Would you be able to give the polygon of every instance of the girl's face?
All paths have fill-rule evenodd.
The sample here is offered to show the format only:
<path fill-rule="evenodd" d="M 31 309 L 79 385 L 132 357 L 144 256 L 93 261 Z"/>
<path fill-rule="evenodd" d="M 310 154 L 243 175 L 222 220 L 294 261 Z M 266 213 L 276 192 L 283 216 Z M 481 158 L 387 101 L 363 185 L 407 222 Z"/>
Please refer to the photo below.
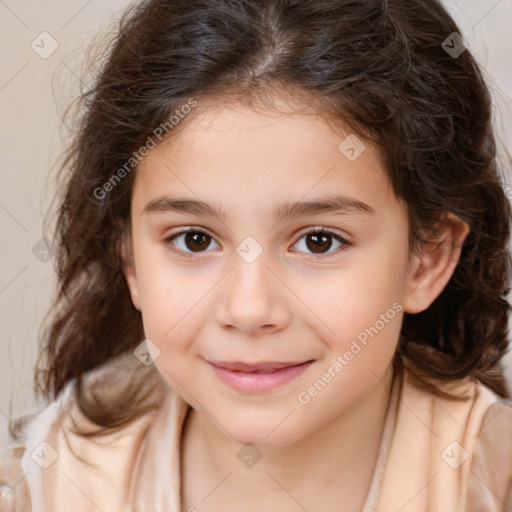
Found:
<path fill-rule="evenodd" d="M 408 252 L 408 224 L 402 205 L 393 194 L 376 151 L 349 133 L 335 133 L 318 115 L 259 113 L 245 107 L 212 107 L 187 121 L 184 129 L 150 151 L 137 169 L 131 209 L 133 263 L 124 268 L 133 301 L 142 314 L 146 338 L 151 340 L 156 367 L 169 384 L 220 431 L 239 442 L 260 445 L 286 445 L 308 436 L 336 419 L 370 393 L 390 371 L 404 312 L 409 309 L 416 267 Z"/>

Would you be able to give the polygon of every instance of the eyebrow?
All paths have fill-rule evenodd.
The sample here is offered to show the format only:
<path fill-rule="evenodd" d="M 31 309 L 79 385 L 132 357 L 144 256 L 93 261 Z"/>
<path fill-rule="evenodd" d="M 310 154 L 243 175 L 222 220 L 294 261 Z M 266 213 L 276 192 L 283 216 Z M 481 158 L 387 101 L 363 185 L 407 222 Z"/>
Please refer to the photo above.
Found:
<path fill-rule="evenodd" d="M 311 215 L 317 215 L 325 213 L 374 215 L 375 211 L 372 207 L 356 199 L 341 195 L 335 195 L 311 201 L 291 202 L 278 203 L 274 208 L 273 215 L 275 221 L 297 217 Z M 221 220 L 227 219 L 227 212 L 220 204 L 197 200 L 166 196 L 162 196 L 149 201 L 142 211 L 142 215 L 163 212 L 175 212 L 202 215 L 208 215 Z"/>

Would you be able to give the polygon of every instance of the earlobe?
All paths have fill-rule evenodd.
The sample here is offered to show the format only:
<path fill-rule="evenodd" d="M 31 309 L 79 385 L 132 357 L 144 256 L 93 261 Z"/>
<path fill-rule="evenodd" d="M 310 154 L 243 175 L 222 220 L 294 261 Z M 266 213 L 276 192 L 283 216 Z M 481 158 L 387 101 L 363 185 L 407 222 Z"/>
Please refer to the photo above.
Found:
<path fill-rule="evenodd" d="M 126 280 L 130 293 L 131 298 L 135 308 L 139 311 L 141 311 L 140 300 L 138 288 L 138 283 L 130 239 L 129 235 L 124 236 L 119 245 L 119 251 L 122 263 L 122 270 Z"/>
<path fill-rule="evenodd" d="M 406 294 L 403 301 L 404 311 L 411 314 L 419 313 L 427 309 L 442 292 L 451 278 L 459 261 L 463 244 L 470 230 L 467 224 L 454 214 L 450 212 L 441 220 L 439 237 L 425 244 L 420 253 L 413 256 L 410 272 L 408 277 Z"/>

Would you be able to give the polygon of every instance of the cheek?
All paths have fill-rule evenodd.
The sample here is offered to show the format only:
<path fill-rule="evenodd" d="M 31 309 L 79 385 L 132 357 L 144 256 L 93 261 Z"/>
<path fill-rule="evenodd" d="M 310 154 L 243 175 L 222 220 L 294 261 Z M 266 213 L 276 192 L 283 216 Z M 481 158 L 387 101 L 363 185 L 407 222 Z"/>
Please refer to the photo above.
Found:
<path fill-rule="evenodd" d="M 328 280 L 317 279 L 304 284 L 301 291 L 302 296 L 308 297 L 307 306 L 314 314 L 308 313 L 310 325 L 321 338 L 327 351 L 323 364 L 328 368 L 339 356 L 343 356 L 342 364 L 344 377 L 337 381 L 364 387 L 367 379 L 374 380 L 374 374 L 380 374 L 391 360 L 395 352 L 400 333 L 403 315 L 402 305 L 404 285 L 404 276 L 407 252 L 402 253 L 386 244 L 381 244 L 380 249 L 356 258 L 346 268 L 334 270 Z M 316 283 L 313 288 L 311 282 Z"/>
<path fill-rule="evenodd" d="M 208 313 L 206 309 L 208 306 L 207 295 L 214 285 L 215 281 L 212 276 L 209 280 L 205 274 L 204 279 L 194 275 L 183 267 L 173 267 L 168 263 L 147 258 L 148 264 L 141 264 L 138 268 L 138 283 L 142 309 L 142 314 L 145 336 L 155 343 L 161 351 L 160 361 L 166 361 L 166 355 L 184 353 L 193 343 Z"/>
<path fill-rule="evenodd" d="M 333 385 L 324 396 L 326 409 L 333 398 L 343 395 L 346 407 L 356 402 L 377 384 L 393 359 L 398 343 L 403 317 L 403 308 L 399 300 L 399 295 L 392 279 L 385 279 L 377 283 L 373 274 L 365 279 L 352 276 L 344 289 L 334 294 L 335 299 L 331 304 L 325 303 L 322 312 L 322 317 L 330 328 L 323 341 L 326 352 L 319 371 L 334 373 Z"/>
<path fill-rule="evenodd" d="M 305 281 L 298 295 L 308 298 L 304 302 L 312 319 L 326 338 L 337 339 L 343 344 L 348 338 L 356 337 L 358 333 L 375 324 L 384 314 L 387 320 L 395 321 L 397 306 L 393 309 L 393 304 L 400 303 L 402 296 L 402 287 L 401 280 L 396 270 L 386 265 L 367 265 L 363 263 L 346 269 L 333 271 L 328 280 L 316 279 L 313 286 Z"/>

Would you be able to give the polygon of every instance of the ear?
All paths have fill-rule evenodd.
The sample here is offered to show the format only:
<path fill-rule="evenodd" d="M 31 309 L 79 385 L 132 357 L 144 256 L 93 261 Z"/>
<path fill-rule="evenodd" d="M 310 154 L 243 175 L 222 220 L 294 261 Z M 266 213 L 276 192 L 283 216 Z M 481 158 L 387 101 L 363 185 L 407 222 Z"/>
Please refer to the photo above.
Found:
<path fill-rule="evenodd" d="M 414 314 L 426 310 L 442 292 L 452 276 L 459 261 L 463 243 L 470 230 L 467 224 L 454 214 L 448 211 L 439 224 L 439 236 L 425 244 L 419 254 L 413 255 L 407 280 L 407 289 L 403 304 L 405 313 Z"/>
<path fill-rule="evenodd" d="M 118 250 L 119 250 L 122 263 L 122 270 L 126 280 L 131 296 L 132 302 L 137 310 L 141 311 L 140 299 L 139 295 L 137 278 L 130 235 L 128 228 L 120 241 Z"/>

